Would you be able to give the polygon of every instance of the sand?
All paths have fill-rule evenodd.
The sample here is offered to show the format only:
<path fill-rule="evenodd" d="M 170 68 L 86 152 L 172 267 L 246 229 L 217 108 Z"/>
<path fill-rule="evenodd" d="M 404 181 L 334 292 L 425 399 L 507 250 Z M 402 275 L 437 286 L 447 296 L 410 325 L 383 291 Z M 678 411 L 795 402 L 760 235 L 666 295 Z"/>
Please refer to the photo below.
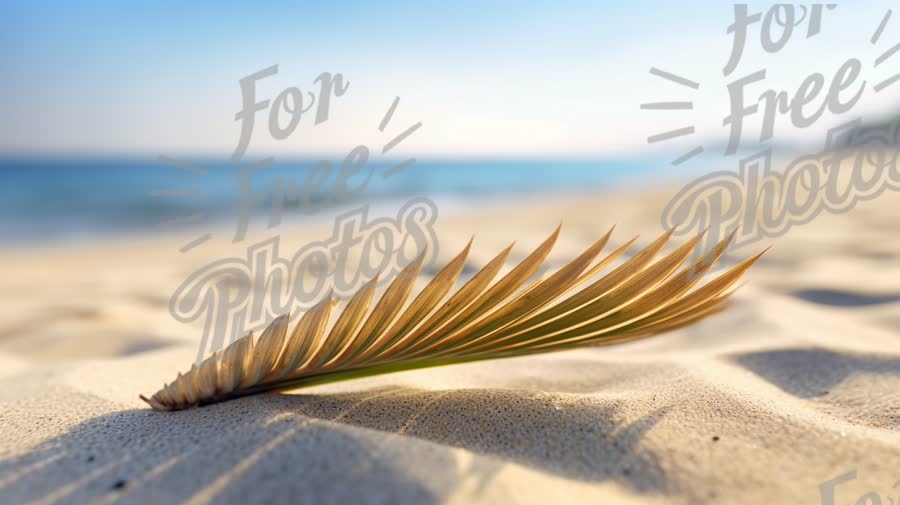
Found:
<path fill-rule="evenodd" d="M 136 395 L 152 392 L 194 361 L 200 329 L 174 321 L 167 310 L 169 296 L 188 273 L 232 248 L 226 237 L 185 255 L 176 251 L 188 236 L 140 237 L 63 246 L 9 250 L 2 253 L 0 298 L 0 501 L 4 503 L 387 503 L 853 503 L 874 492 L 884 504 L 900 502 L 900 195 L 888 193 L 843 215 L 824 215 L 784 236 L 732 252 L 732 261 L 772 243 L 776 246 L 750 273 L 731 310 L 693 327 L 628 345 L 400 373 L 279 394 L 261 395 L 178 413 L 151 412 Z M 615 223 L 614 247 L 637 233 L 643 245 L 660 232 L 659 216 L 672 190 L 623 195 L 581 195 L 467 208 L 439 218 L 441 257 L 448 258 L 476 233 L 472 267 L 480 266 L 508 242 L 519 240 L 514 257 L 520 259 L 562 220 L 564 233 L 549 262 L 559 266 Z M 284 230 L 295 245 L 327 237 L 327 224 Z M 833 494 L 826 483 L 843 475 Z"/>

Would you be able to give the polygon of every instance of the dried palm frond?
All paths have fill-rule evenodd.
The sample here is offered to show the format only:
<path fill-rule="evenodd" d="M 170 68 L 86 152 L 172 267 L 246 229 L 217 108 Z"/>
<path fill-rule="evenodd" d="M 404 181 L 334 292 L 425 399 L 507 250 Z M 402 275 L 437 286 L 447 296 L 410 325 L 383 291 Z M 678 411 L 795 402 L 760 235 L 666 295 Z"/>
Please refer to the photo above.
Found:
<path fill-rule="evenodd" d="M 672 231 L 664 234 L 612 271 L 573 293 L 626 251 L 636 238 L 594 263 L 611 236 L 612 230 L 571 262 L 549 276 L 522 288 L 543 263 L 559 235 L 559 229 L 505 276 L 493 283 L 513 246 L 505 249 L 440 306 L 462 272 L 472 241 L 438 273 L 407 306 L 407 302 L 423 262 L 424 254 L 403 270 L 369 311 L 378 278 L 370 280 L 353 296 L 326 335 L 330 314 L 335 302 L 330 295 L 304 314 L 288 334 L 289 315 L 278 316 L 257 339 L 250 334 L 217 352 L 148 399 L 140 396 L 156 410 L 179 410 L 261 392 L 288 389 L 389 372 L 629 341 L 691 324 L 720 311 L 733 291 L 728 291 L 763 253 L 747 259 L 722 275 L 691 291 L 722 255 L 734 235 L 725 239 L 693 264 L 676 273 L 694 250 L 700 237 L 688 241 L 658 261 L 652 261 L 670 239 Z"/>

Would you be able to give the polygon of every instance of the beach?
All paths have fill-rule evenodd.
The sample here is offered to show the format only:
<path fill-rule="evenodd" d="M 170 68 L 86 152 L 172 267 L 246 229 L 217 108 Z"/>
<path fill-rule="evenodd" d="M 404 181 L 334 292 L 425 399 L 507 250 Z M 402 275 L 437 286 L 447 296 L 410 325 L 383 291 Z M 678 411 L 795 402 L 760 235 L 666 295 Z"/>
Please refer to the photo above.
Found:
<path fill-rule="evenodd" d="M 888 192 L 841 215 L 825 213 L 783 235 L 727 251 L 726 267 L 771 245 L 775 246 L 749 271 L 729 310 L 690 327 L 629 344 L 412 371 L 313 387 L 284 394 L 264 394 L 175 413 L 155 412 L 140 400 L 195 362 L 202 326 L 176 321 L 169 312 L 169 298 L 188 275 L 217 258 L 236 255 L 245 244 L 232 244 L 230 228 L 188 253 L 178 253 L 190 234 L 162 233 L 13 248 L 0 252 L 0 312 L 0 502 L 7 503 L 318 503 L 426 504 L 431 503 L 852 503 L 873 492 L 885 504 L 900 500 L 900 243 L 900 194 Z M 467 264 L 474 271 L 515 240 L 510 264 L 522 259 L 562 222 L 562 234 L 547 263 L 561 267 L 616 224 L 608 251 L 639 234 L 638 247 L 661 234 L 660 215 L 678 187 L 640 191 L 533 196 L 465 205 L 437 218 L 440 265 L 475 238 Z M 308 225 L 292 223 L 279 230 L 285 251 L 328 237 L 332 223 L 324 219 Z"/>

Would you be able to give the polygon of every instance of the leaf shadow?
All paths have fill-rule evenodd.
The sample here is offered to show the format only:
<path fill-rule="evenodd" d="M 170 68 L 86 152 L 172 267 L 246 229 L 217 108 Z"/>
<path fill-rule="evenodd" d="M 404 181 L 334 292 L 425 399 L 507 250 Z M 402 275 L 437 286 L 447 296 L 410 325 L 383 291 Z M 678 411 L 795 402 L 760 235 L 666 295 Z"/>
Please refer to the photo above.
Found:
<path fill-rule="evenodd" d="M 40 444 L 27 453 L 0 460 L 0 502 L 56 504 L 73 503 L 298 503 L 350 503 L 365 495 L 369 503 L 435 503 L 452 489 L 453 479 L 457 477 L 456 463 L 448 454 L 430 453 L 420 462 L 424 471 L 442 469 L 447 476 L 427 482 L 402 464 L 396 448 L 386 450 L 377 443 L 376 437 L 365 436 L 347 426 L 294 415 L 294 403 L 282 395 L 264 395 L 176 413 L 163 413 L 146 410 L 130 410 L 114 412 L 86 420 L 61 435 Z"/>
<path fill-rule="evenodd" d="M 22 455 L 0 459 L 0 494 L 12 503 L 178 503 L 195 499 L 205 503 L 289 502 L 350 503 L 365 495 L 368 503 L 438 503 L 467 483 L 476 496 L 484 492 L 507 463 L 514 463 L 570 479 L 594 482 L 612 481 L 638 493 L 668 493 L 674 491 L 655 455 L 640 444 L 646 433 L 667 414 L 667 407 L 632 422 L 621 422 L 620 404 L 573 401 L 566 395 L 504 390 L 463 390 L 433 391 L 396 387 L 349 393 L 325 394 L 265 394 L 171 414 L 131 409 L 90 418 Z M 440 451 L 425 441 L 481 454 L 464 465 L 451 451 Z"/>
<path fill-rule="evenodd" d="M 670 409 L 662 407 L 635 421 L 622 422 L 621 403 L 588 401 L 583 397 L 515 390 L 487 389 L 432 391 L 404 387 L 385 389 L 380 394 L 348 393 L 324 395 L 294 394 L 287 395 L 303 415 L 381 431 L 419 438 L 444 445 L 461 448 L 571 479 L 594 482 L 611 480 L 638 493 L 668 492 L 673 490 L 655 454 L 640 443 L 648 432 L 663 419 Z M 339 417 L 332 417 L 337 410 L 344 412 Z"/>

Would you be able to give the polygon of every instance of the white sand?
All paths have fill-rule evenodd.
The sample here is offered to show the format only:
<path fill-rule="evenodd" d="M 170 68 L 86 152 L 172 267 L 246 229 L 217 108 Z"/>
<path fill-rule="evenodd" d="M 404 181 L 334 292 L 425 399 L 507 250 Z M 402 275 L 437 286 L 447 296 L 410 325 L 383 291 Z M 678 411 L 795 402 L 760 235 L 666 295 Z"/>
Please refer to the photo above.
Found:
<path fill-rule="evenodd" d="M 6 252 L 0 265 L 0 376 L 0 503 L 510 503 L 820 503 L 820 483 L 854 470 L 857 478 L 837 487 L 836 504 L 854 503 L 868 491 L 900 502 L 900 402 L 900 195 L 889 193 L 842 216 L 825 215 L 783 237 L 737 252 L 736 259 L 773 242 L 777 247 L 754 268 L 731 310 L 694 327 L 630 345 L 410 372 L 313 388 L 286 395 L 263 395 L 173 414 L 152 412 L 136 396 L 151 393 L 194 360 L 200 331 L 172 320 L 167 298 L 190 271 L 228 252 L 227 238 L 184 256 L 176 252 L 184 237 Z M 519 240 L 514 259 L 521 258 L 562 220 L 565 230 L 550 262 L 565 262 L 616 222 L 615 246 L 639 232 L 644 244 L 661 231 L 658 222 L 666 194 L 583 197 L 491 207 L 439 220 L 442 257 L 455 253 L 473 232 L 478 234 L 470 263 L 478 267 L 511 240 Z M 294 244 L 327 237 L 324 225 L 290 232 Z"/>

